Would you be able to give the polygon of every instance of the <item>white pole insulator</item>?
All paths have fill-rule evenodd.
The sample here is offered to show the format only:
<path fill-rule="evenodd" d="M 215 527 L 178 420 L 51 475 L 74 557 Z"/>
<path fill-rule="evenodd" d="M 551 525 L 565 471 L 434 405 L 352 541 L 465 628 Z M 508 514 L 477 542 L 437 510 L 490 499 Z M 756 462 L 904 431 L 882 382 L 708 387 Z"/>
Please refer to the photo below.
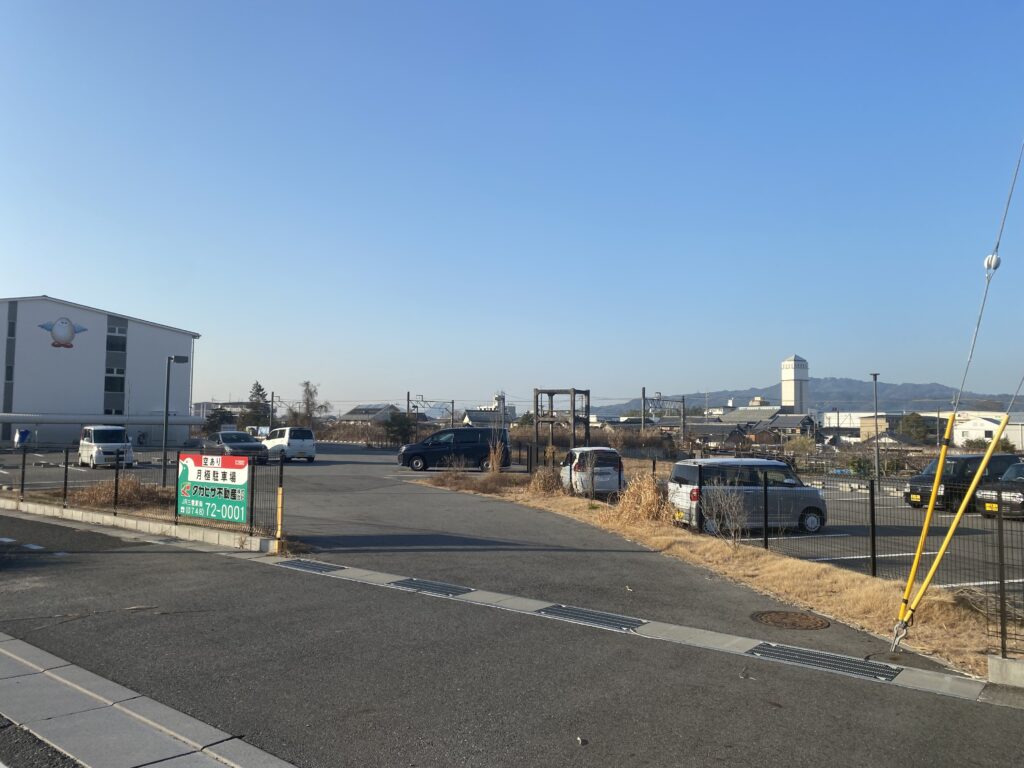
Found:
<path fill-rule="evenodd" d="M 985 270 L 994 272 L 999 268 L 1001 261 L 1001 257 L 997 254 L 994 253 L 987 256 L 984 263 Z"/>

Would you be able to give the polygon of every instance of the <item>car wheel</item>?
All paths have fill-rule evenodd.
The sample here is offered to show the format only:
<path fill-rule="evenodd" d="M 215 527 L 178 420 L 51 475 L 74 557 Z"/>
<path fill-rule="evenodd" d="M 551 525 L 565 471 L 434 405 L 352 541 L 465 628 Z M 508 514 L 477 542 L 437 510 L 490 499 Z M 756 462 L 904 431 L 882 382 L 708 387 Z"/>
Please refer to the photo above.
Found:
<path fill-rule="evenodd" d="M 315 458 L 316 457 L 310 456 L 308 457 L 306 457 L 306 461 L 309 463 L 313 462 Z"/>
<path fill-rule="evenodd" d="M 426 462 L 422 456 L 413 456 L 409 461 L 409 467 L 414 471 L 422 471 L 426 469 Z"/>
<path fill-rule="evenodd" d="M 701 515 L 701 532 L 707 534 L 712 535 L 716 535 L 720 532 L 719 527 L 714 519 Z"/>
<path fill-rule="evenodd" d="M 824 524 L 823 516 L 820 510 L 812 508 L 804 510 L 801 515 L 799 523 L 800 530 L 809 533 L 814 533 L 820 530 Z"/>
<path fill-rule="evenodd" d="M 490 471 L 492 465 L 489 456 L 481 459 L 479 463 L 479 469 L 485 472 Z"/>
<path fill-rule="evenodd" d="M 126 463 L 124 466 L 125 469 L 131 469 L 134 467 L 134 463 L 128 462 L 130 463 Z"/>
<path fill-rule="evenodd" d="M 916 509 L 923 507 L 923 504 L 921 503 L 912 502 L 908 502 L 909 506 Z"/>

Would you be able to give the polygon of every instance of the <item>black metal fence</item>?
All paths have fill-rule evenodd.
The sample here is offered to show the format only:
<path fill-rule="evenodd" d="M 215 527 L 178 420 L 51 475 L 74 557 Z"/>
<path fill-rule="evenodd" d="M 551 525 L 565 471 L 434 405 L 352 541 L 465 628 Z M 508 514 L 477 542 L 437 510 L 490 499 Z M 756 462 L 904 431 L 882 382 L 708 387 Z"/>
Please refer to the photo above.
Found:
<path fill-rule="evenodd" d="M 276 536 L 278 529 L 278 499 L 283 503 L 284 459 L 266 464 L 250 463 L 248 484 L 244 491 L 244 514 L 240 520 L 228 521 L 179 514 L 178 489 L 179 452 L 170 448 L 165 456 L 160 449 L 134 449 L 130 464 L 123 455 L 108 456 L 106 465 L 94 468 L 80 462 L 78 448 L 73 446 L 34 446 L 0 450 L 0 488 L 22 501 L 35 501 L 129 516 L 169 521 L 178 524 L 230 530 L 249 535 Z"/>
<path fill-rule="evenodd" d="M 826 524 L 814 532 L 803 531 L 798 524 L 782 528 L 749 525 L 735 537 L 744 545 L 760 547 L 796 558 L 828 564 L 874 576 L 905 582 L 909 576 L 927 510 L 927 493 L 922 501 L 913 501 L 905 479 L 883 478 L 878 482 L 853 476 L 804 474 L 803 482 L 819 490 L 826 506 Z M 1000 652 L 1024 653 L 1024 521 L 975 509 L 973 500 L 960 522 L 946 552 L 935 571 L 932 586 L 958 591 L 986 614 L 990 635 L 999 639 Z M 917 577 L 920 584 L 936 560 L 967 488 L 945 484 L 943 497 L 947 502 L 937 504 L 927 533 Z"/>

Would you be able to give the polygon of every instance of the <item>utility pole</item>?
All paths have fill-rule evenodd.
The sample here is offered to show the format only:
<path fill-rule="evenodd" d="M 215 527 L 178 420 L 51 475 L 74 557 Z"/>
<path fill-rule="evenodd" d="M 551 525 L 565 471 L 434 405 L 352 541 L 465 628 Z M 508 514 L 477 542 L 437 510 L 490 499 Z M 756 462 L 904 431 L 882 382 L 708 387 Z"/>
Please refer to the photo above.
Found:
<path fill-rule="evenodd" d="M 455 402 L 453 399 L 451 402 L 450 421 L 450 425 L 453 429 L 455 425 L 455 421 L 454 417 L 455 415 L 454 406 Z"/>
<path fill-rule="evenodd" d="M 682 433 L 681 446 L 685 452 L 686 438 L 686 409 L 685 398 L 684 394 L 681 398 L 681 410 L 680 414 L 681 418 L 681 427 Z"/>
<path fill-rule="evenodd" d="M 411 416 L 411 396 L 409 391 L 407 391 L 407 396 L 406 413 L 407 421 Z"/>
<path fill-rule="evenodd" d="M 273 390 L 270 397 L 269 414 L 268 435 L 273 430 L 274 412 L 274 403 L 275 395 Z"/>
<path fill-rule="evenodd" d="M 642 386 L 641 409 L 641 425 L 640 427 L 642 433 L 645 426 L 645 417 L 647 404 L 646 393 L 646 388 Z"/>

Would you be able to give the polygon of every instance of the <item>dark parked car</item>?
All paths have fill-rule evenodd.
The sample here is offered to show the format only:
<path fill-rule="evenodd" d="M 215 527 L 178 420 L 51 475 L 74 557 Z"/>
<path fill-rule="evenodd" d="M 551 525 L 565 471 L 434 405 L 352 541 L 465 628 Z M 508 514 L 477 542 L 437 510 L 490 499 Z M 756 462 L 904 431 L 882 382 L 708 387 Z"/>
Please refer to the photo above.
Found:
<path fill-rule="evenodd" d="M 397 460 L 400 465 L 407 466 L 416 471 L 438 466 L 457 466 L 478 467 L 483 470 L 489 470 L 492 445 L 501 449 L 501 466 L 505 467 L 510 465 L 509 439 L 507 430 L 477 427 L 463 427 L 443 430 L 435 433 L 418 443 L 404 445 L 399 449 Z"/>
<path fill-rule="evenodd" d="M 980 466 L 983 455 L 979 454 L 947 456 L 946 462 L 936 500 L 936 509 L 957 510 Z M 929 463 L 920 474 L 910 478 L 904 488 L 904 500 L 911 506 L 916 508 L 928 505 L 938 463 L 937 459 Z M 983 481 L 999 478 L 1011 466 L 1021 462 L 1020 458 L 1012 454 L 994 454 L 985 470 Z"/>
<path fill-rule="evenodd" d="M 266 464 L 268 460 L 268 450 L 264 444 L 245 432 L 235 431 L 221 431 L 209 435 L 204 438 L 200 447 L 203 453 L 213 455 L 249 456 L 255 463 Z"/>
<path fill-rule="evenodd" d="M 998 480 L 984 483 L 979 486 L 975 494 L 975 509 L 985 517 L 993 517 L 998 513 L 1007 518 L 1024 518 L 1024 462 L 1011 465 Z"/>

